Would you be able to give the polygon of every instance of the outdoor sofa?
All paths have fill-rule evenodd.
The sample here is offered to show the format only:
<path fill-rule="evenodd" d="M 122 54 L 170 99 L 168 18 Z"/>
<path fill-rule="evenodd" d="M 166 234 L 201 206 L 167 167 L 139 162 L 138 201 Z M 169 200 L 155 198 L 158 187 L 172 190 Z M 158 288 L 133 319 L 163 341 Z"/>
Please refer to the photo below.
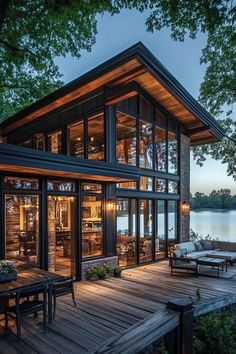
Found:
<path fill-rule="evenodd" d="M 170 258 L 171 274 L 172 275 L 174 269 L 176 270 L 180 269 L 182 270 L 184 269 L 188 271 L 193 271 L 197 277 L 199 267 L 199 263 L 203 264 L 205 263 L 199 260 L 203 260 L 205 256 L 206 257 L 218 259 L 222 259 L 226 261 L 226 271 L 227 269 L 227 263 L 232 264 L 236 262 L 236 251 L 229 251 L 221 249 L 216 247 L 217 243 L 215 241 L 207 240 L 202 240 L 198 241 L 192 241 L 176 244 L 173 253 Z M 198 264 L 198 260 L 200 261 Z"/>

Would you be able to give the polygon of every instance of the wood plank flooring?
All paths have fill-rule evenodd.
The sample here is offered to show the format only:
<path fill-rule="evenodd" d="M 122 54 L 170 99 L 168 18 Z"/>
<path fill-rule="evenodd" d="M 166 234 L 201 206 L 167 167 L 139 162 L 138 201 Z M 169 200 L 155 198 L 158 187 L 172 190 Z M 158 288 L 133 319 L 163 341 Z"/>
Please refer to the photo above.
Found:
<path fill-rule="evenodd" d="M 173 298 L 195 297 L 196 289 L 200 289 L 203 299 L 236 293 L 236 266 L 230 267 L 228 273 L 222 273 L 228 279 L 200 276 L 196 278 L 188 274 L 170 276 L 170 271 L 167 260 L 159 263 L 124 270 L 121 278 L 108 278 L 104 280 L 93 282 L 84 281 L 75 284 L 77 307 L 74 307 L 69 295 L 58 299 L 57 313 L 56 318 L 48 328 L 47 333 L 43 334 L 42 322 L 40 317 L 37 319 L 29 318 L 22 323 L 22 339 L 19 344 L 12 333 L 6 338 L 0 337 L 0 353 L 9 354 L 31 354 L 39 353 L 43 354 L 64 353 L 88 353 L 105 344 L 105 342 L 142 321 L 154 313 L 162 312 L 166 305 L 167 301 Z"/>

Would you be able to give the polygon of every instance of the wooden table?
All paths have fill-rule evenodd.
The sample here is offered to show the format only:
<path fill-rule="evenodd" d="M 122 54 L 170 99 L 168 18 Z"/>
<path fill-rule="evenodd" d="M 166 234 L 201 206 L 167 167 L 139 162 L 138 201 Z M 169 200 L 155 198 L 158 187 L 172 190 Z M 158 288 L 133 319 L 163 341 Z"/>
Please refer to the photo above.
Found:
<path fill-rule="evenodd" d="M 51 323 L 52 321 L 52 284 L 57 281 L 62 280 L 64 277 L 61 275 L 36 268 L 32 268 L 18 273 L 17 276 L 17 280 L 1 283 L 0 284 L 0 302 L 2 297 L 4 298 L 10 296 L 17 291 L 25 289 L 35 285 L 48 285 L 48 322 Z"/>
<path fill-rule="evenodd" d="M 217 268 L 217 275 L 219 278 L 219 272 L 221 267 L 222 271 L 223 271 L 225 265 L 226 267 L 226 272 L 227 270 L 227 264 L 225 259 L 220 259 L 208 257 L 201 257 L 197 259 L 197 261 L 198 265 L 209 266 Z"/>

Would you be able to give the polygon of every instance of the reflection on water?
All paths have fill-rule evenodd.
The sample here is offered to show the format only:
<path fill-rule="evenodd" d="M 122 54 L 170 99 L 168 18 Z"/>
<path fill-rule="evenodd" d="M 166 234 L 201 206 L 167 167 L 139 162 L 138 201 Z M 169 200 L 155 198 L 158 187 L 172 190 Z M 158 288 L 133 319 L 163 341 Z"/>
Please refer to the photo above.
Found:
<path fill-rule="evenodd" d="M 191 211 L 190 216 L 190 227 L 196 232 L 204 236 L 208 234 L 213 238 L 217 238 L 221 240 L 236 242 L 236 210 L 220 210 L 222 209 L 214 210 L 209 210 L 204 209 L 206 210 Z"/>

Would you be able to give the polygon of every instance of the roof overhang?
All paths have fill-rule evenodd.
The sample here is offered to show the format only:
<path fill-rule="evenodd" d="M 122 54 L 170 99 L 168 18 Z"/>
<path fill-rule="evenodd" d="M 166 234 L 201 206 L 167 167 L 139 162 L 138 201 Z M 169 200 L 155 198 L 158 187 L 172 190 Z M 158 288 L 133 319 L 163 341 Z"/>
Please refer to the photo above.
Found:
<path fill-rule="evenodd" d="M 0 171 L 5 171 L 8 173 L 25 173 L 40 176 L 46 176 L 64 178 L 71 178 L 104 182 L 115 182 L 138 181 L 137 171 L 131 167 L 127 170 L 127 166 L 122 166 L 116 167 L 116 165 L 76 158 L 64 155 L 60 155 L 47 152 L 43 152 L 32 149 L 22 147 L 8 144 L 0 144 Z"/>
<path fill-rule="evenodd" d="M 222 128 L 217 122 L 183 87 L 156 58 L 142 43 L 138 43 L 82 76 L 16 114 L 2 123 L 1 127 L 3 135 L 60 107 L 99 89 L 126 86 L 135 82 L 169 112 L 172 116 L 186 127 L 187 134 L 190 136 L 191 144 L 194 145 L 214 142 L 223 138 L 224 132 Z M 135 94 L 135 90 L 133 87 L 129 95 Z M 110 104 L 115 102 L 115 100 L 110 100 Z M 125 97 L 130 97 L 127 92 Z"/>

